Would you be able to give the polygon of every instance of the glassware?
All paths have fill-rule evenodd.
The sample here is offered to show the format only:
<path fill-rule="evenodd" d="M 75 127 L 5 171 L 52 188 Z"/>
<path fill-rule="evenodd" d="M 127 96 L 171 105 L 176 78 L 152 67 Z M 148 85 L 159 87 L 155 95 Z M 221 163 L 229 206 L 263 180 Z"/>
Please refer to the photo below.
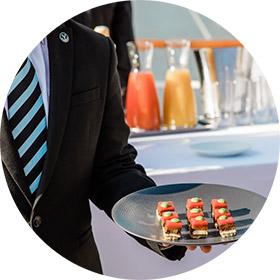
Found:
<path fill-rule="evenodd" d="M 201 89 L 202 113 L 202 118 L 213 125 L 218 125 L 220 120 L 220 110 L 219 106 L 220 98 L 219 88 L 217 85 L 217 79 L 215 61 L 213 49 L 209 48 L 202 48 L 195 51 L 195 55 L 200 75 L 201 85 Z"/>
<path fill-rule="evenodd" d="M 233 82 L 232 80 L 233 94 L 233 107 L 234 121 L 236 125 L 248 125 L 252 124 L 252 119 L 253 101 L 252 97 L 253 91 L 253 85 L 252 81 L 246 78 L 237 77 Z"/>
<path fill-rule="evenodd" d="M 226 80 L 219 83 L 219 90 L 221 94 L 220 102 L 221 118 L 220 127 L 225 127 L 233 125 L 241 125 L 262 124 L 276 122 L 278 120 L 274 102 L 269 88 L 265 79 L 261 77 L 253 81 L 243 77 L 238 76 L 233 80 Z"/>
<path fill-rule="evenodd" d="M 191 76 L 188 67 L 188 61 L 190 46 L 189 40 L 171 40 L 166 42 L 167 48 L 168 65 L 169 67 L 166 73 L 166 77 L 164 93 L 164 127 L 168 129 L 174 129 L 183 127 L 186 128 L 191 128 L 196 126 L 197 120 L 197 113 L 195 95 L 191 85 Z"/>
<path fill-rule="evenodd" d="M 267 82 L 263 76 L 259 76 L 258 79 L 252 82 L 253 96 L 253 109 L 252 114 L 253 120 L 255 124 L 261 124 L 273 122 L 273 118 L 275 118 L 273 110 L 274 104 L 272 96 L 268 85 Z"/>
<path fill-rule="evenodd" d="M 160 129 L 160 112 L 156 88 L 153 75 L 151 71 L 153 52 L 153 44 L 149 41 L 141 41 L 137 42 L 128 42 L 127 44 L 129 56 L 132 68 L 128 80 L 126 103 L 126 120 L 129 127 L 134 131 L 138 131 L 142 129 L 147 130 L 156 130 Z"/>
<path fill-rule="evenodd" d="M 236 57 L 235 70 L 235 74 L 236 78 L 243 78 L 250 79 L 252 73 L 252 69 L 254 61 L 253 57 L 251 55 L 246 48 L 242 47 L 238 47 L 236 50 L 237 52 Z"/>
<path fill-rule="evenodd" d="M 272 123 L 278 123 L 278 116 L 276 107 L 272 93 L 268 84 L 266 80 L 265 79 L 265 84 L 266 90 L 268 97 L 268 106 L 269 114 L 271 118 L 270 119 Z"/>
<path fill-rule="evenodd" d="M 220 108 L 221 119 L 219 125 L 221 127 L 228 127 L 234 125 L 233 105 L 234 95 L 234 84 L 230 78 L 230 75 L 228 66 L 225 66 L 222 80 L 218 82 L 218 84 L 220 96 L 219 100 Z"/>

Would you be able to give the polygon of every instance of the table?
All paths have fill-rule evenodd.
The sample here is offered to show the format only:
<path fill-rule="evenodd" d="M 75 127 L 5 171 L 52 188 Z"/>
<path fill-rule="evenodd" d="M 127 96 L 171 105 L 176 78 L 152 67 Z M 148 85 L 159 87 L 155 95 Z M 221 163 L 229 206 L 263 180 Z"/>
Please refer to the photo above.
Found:
<path fill-rule="evenodd" d="M 148 174 L 159 184 L 163 184 L 187 182 L 199 182 L 231 185 L 256 192 L 267 197 L 271 188 L 276 171 L 279 154 L 279 128 L 277 124 L 237 127 L 220 130 L 150 137 L 134 138 L 129 141 L 138 151 L 137 162 L 144 166 Z M 119 228 L 101 211 L 91 204 L 93 215 L 92 224 L 96 241 L 100 254 L 102 264 L 105 275 L 122 278 L 141 279 L 166 277 L 185 272 L 205 263 L 219 255 L 232 245 L 215 246 L 210 254 L 202 254 L 199 249 L 193 252 L 187 252 L 185 257 L 180 261 L 172 262 L 161 257 L 152 251 L 140 245 Z M 225 139 L 243 141 L 252 144 L 252 150 L 241 156 L 225 158 L 214 158 L 199 156 L 190 149 L 189 144 L 204 141 L 227 140 Z"/>

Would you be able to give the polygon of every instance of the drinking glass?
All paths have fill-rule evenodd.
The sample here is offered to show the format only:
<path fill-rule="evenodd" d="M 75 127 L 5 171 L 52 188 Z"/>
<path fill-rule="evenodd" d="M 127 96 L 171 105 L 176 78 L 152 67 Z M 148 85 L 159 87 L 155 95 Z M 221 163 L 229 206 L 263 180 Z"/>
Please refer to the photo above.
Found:
<path fill-rule="evenodd" d="M 263 76 L 259 76 L 256 80 L 252 82 L 253 88 L 253 112 L 252 110 L 253 119 L 254 123 L 258 124 L 262 124 L 272 122 L 273 120 L 273 110 L 274 104 L 272 96 L 268 85 L 267 82 Z"/>
<path fill-rule="evenodd" d="M 168 69 L 166 73 L 164 93 L 164 118 L 163 116 L 164 127 L 168 129 L 185 128 L 191 128 L 196 126 L 197 120 L 197 112 L 195 95 L 191 85 L 191 76 L 188 67 L 188 62 L 190 47 L 190 42 L 186 40 L 170 40 L 166 41 L 167 49 Z"/>
<path fill-rule="evenodd" d="M 220 118 L 219 127 L 229 127 L 234 125 L 233 103 L 234 97 L 234 85 L 233 81 L 226 79 L 217 83 L 218 89 L 220 93 L 219 105 L 220 109 Z"/>
<path fill-rule="evenodd" d="M 233 109 L 234 121 L 236 125 L 248 125 L 252 124 L 252 118 L 253 100 L 252 96 L 253 92 L 253 84 L 251 80 L 246 78 L 239 77 L 232 81 L 233 99 Z"/>
<path fill-rule="evenodd" d="M 149 41 L 140 41 L 136 42 L 128 42 L 127 44 L 129 56 L 132 68 L 128 80 L 126 103 L 126 120 L 129 127 L 134 131 L 145 130 L 156 130 L 160 129 L 160 112 L 156 88 L 154 78 L 151 70 L 153 55 L 153 44 Z"/>

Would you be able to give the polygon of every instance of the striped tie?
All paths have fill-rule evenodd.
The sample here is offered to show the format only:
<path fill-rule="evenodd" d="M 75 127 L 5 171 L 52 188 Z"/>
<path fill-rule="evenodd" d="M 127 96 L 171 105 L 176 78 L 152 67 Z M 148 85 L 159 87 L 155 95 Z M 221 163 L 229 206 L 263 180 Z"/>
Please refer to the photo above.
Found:
<path fill-rule="evenodd" d="M 45 111 L 40 87 L 35 69 L 28 57 L 18 72 L 13 82 L 9 92 L 7 101 L 8 107 L 8 116 L 12 134 L 27 181 L 31 194 L 35 194 L 36 189 L 38 188 L 43 168 L 44 159 L 47 151 L 47 128 Z"/>

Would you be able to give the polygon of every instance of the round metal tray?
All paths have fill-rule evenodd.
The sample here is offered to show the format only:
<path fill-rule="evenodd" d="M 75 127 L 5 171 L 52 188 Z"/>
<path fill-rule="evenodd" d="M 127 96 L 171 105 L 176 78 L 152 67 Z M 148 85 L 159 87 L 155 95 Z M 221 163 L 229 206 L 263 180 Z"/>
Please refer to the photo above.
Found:
<path fill-rule="evenodd" d="M 112 216 L 115 222 L 125 231 L 135 236 L 152 241 L 177 245 L 181 246 L 190 245 L 209 245 L 220 244 L 237 241 L 253 222 L 257 216 L 265 202 L 265 198 L 255 193 L 239 188 L 227 186 L 210 184 L 201 184 L 179 184 L 159 186 L 141 190 L 128 195 L 117 202 L 113 208 L 112 212 Z M 164 239 L 161 227 L 155 213 L 158 201 L 167 201 L 169 200 L 173 201 L 175 205 L 175 209 L 184 225 L 182 232 L 182 236 L 179 240 L 173 241 L 168 241 Z M 189 234 L 186 218 L 185 204 L 187 199 L 195 196 L 201 197 L 204 202 L 204 214 L 209 223 L 208 238 L 192 239 Z M 222 198 L 227 199 L 228 206 L 235 221 L 237 229 L 237 235 L 233 237 L 222 238 L 219 233 L 215 228 L 210 213 L 210 203 L 212 198 Z"/>

